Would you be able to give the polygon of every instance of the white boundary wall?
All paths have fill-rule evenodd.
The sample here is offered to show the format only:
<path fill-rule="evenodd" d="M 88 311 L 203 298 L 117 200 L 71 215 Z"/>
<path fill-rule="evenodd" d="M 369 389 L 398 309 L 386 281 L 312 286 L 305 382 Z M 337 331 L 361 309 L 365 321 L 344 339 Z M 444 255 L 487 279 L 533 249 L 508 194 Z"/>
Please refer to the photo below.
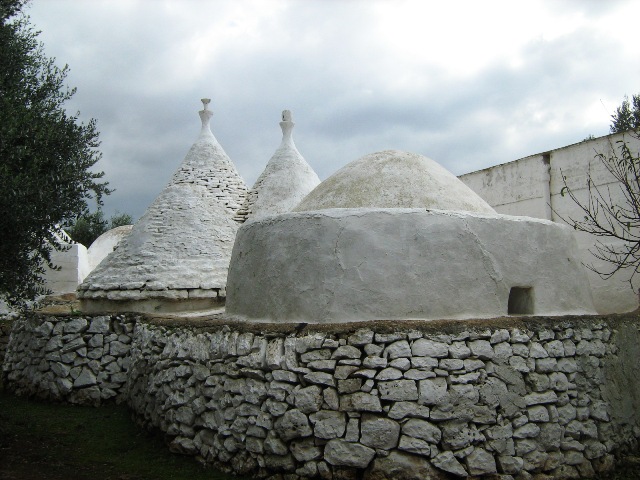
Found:
<path fill-rule="evenodd" d="M 599 189 L 610 192 L 613 200 L 623 202 L 622 194 L 615 180 L 596 156 L 597 153 L 608 154 L 617 141 L 623 139 L 627 141 L 634 152 L 640 151 L 640 141 L 628 135 L 615 134 L 549 151 L 463 175 L 459 178 L 493 207 L 498 213 L 529 216 L 564 223 L 562 218 L 581 218 L 579 209 L 567 195 L 560 195 L 564 184 L 561 176 L 566 176 L 568 185 L 580 200 L 587 199 L 586 183 L 589 172 Z M 635 281 L 633 290 L 629 282 L 631 271 L 621 271 L 609 279 L 604 279 L 594 272 L 588 271 L 596 309 L 601 313 L 613 313 L 631 311 L 638 307 L 637 293 L 640 282 Z M 591 235 L 577 232 L 576 236 L 583 263 L 594 266 L 597 270 L 608 271 L 611 266 L 596 259 L 588 250 L 593 250 L 597 239 Z"/>

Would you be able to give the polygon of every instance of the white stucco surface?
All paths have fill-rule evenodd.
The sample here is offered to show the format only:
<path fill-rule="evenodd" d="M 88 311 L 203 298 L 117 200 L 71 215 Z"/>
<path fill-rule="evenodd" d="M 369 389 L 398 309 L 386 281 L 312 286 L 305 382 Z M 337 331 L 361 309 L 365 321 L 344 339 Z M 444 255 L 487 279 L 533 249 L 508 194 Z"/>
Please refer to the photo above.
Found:
<path fill-rule="evenodd" d="M 282 114 L 282 120 L 280 124 L 283 134 L 281 144 L 269 161 L 264 170 L 248 193 L 242 209 L 249 219 L 256 219 L 271 215 L 289 212 L 310 192 L 320 183 L 318 176 L 298 151 L 292 137 L 292 132 L 294 125 L 290 111 L 286 110 Z"/>
<path fill-rule="evenodd" d="M 459 178 L 489 203 L 499 213 L 514 215 L 524 215 L 564 223 L 564 219 L 581 219 L 583 215 L 576 204 L 566 194 L 562 195 L 564 175 L 568 185 L 583 203 L 587 200 L 586 178 L 589 173 L 597 187 L 617 204 L 624 205 L 624 196 L 617 182 L 596 157 L 597 152 L 608 155 L 621 139 L 626 141 L 634 152 L 640 151 L 640 141 L 628 135 L 615 134 L 579 143 L 463 175 Z M 638 290 L 640 283 L 637 279 L 630 285 L 631 270 L 624 270 L 607 279 L 592 271 L 588 271 L 588 277 L 592 290 L 595 307 L 600 314 L 632 311 L 638 307 Z M 580 259 L 585 264 L 590 265 L 602 272 L 610 271 L 611 265 L 592 256 L 597 240 L 614 247 L 620 241 L 603 237 L 596 237 L 576 231 Z"/>
<path fill-rule="evenodd" d="M 211 111 L 207 109 L 205 100 L 205 109 L 200 112 L 202 127 L 200 135 L 169 183 L 111 255 L 96 268 L 79 288 L 78 295 L 86 312 L 121 308 L 136 311 L 189 309 L 210 307 L 206 300 L 216 301 L 224 294 L 228 265 L 235 236 L 239 223 L 234 219 L 246 193 L 246 187 L 231 161 L 215 138 L 209 127 Z"/>
<path fill-rule="evenodd" d="M 44 287 L 53 294 L 59 294 L 75 292 L 79 285 L 90 272 L 88 258 L 87 250 L 84 245 L 76 243 L 67 243 L 65 242 L 67 249 L 63 251 L 52 250 L 51 255 L 51 260 L 54 265 L 61 268 L 58 270 L 53 270 L 45 267 L 44 280 Z"/>
<path fill-rule="evenodd" d="M 320 323 L 390 319 L 454 319 L 507 316 L 510 290 L 514 287 L 532 288 L 533 315 L 594 314 L 588 280 L 577 256 L 575 239 L 570 229 L 548 221 L 519 217 L 410 209 L 328 209 L 319 211 L 286 214 L 246 223 L 239 229 L 231 261 L 227 290 L 227 313 L 242 319 Z"/>
<path fill-rule="evenodd" d="M 96 239 L 87 250 L 88 252 L 88 257 L 89 271 L 91 271 L 97 267 L 103 259 L 115 249 L 122 239 L 131 232 L 133 225 L 124 225 L 109 230 L 105 232 Z"/>
<path fill-rule="evenodd" d="M 293 211 L 307 211 L 336 208 L 419 208 L 464 211 L 480 213 L 494 213 L 493 209 L 474 192 L 438 163 L 422 155 L 395 150 L 389 150 L 370 154 L 350 163 L 317 186 Z"/>

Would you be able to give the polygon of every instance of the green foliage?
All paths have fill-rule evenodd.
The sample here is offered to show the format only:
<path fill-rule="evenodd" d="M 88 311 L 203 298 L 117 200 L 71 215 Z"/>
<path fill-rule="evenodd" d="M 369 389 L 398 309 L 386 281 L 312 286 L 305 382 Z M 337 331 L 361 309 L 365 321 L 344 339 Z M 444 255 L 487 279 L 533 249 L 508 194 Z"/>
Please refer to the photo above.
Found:
<path fill-rule="evenodd" d="M 121 226 L 129 225 L 133 224 L 133 219 L 131 215 L 126 213 L 119 213 L 114 214 L 110 219 L 110 229 L 112 229 Z"/>
<path fill-rule="evenodd" d="M 632 103 L 631 105 L 628 98 L 625 94 L 622 104 L 616 108 L 616 112 L 612 116 L 612 122 L 610 128 L 611 133 L 622 133 L 631 130 L 640 131 L 640 94 L 632 95 Z"/>
<path fill-rule="evenodd" d="M 118 226 L 129 225 L 133 223 L 131 215 L 124 213 L 115 213 L 108 221 L 104 217 L 104 213 L 99 207 L 94 213 L 86 213 L 77 218 L 74 222 L 68 224 L 65 228 L 66 233 L 76 242 L 80 243 L 88 248 L 92 244 L 94 240 L 107 231 Z"/>
<path fill-rule="evenodd" d="M 64 83 L 69 67 L 57 68 L 53 59 L 47 57 L 27 17 L 19 13 L 25 0 L 0 0 L 0 124 L 0 229 L 4 235 L 0 245 L 0 296 L 14 304 L 42 293 L 42 277 L 46 265 L 51 266 L 50 255 L 53 249 L 60 250 L 64 248 L 58 241 L 59 226 L 87 211 L 89 199 L 94 198 L 99 206 L 103 195 L 110 193 L 106 182 L 99 182 L 104 173 L 91 170 L 100 158 L 98 135 L 94 119 L 87 124 L 80 123 L 77 115 L 69 115 L 63 106 L 76 91 L 66 87 Z"/>

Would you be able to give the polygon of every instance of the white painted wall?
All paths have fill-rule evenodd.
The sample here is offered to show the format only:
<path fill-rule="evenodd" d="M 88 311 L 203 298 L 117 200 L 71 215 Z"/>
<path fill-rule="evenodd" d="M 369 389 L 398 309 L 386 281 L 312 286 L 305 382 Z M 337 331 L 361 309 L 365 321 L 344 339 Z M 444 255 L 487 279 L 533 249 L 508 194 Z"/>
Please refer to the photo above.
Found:
<path fill-rule="evenodd" d="M 55 270 L 47 269 L 44 276 L 45 280 L 45 287 L 54 294 L 71 293 L 75 293 L 78 286 L 89 273 L 89 266 L 87 249 L 84 245 L 76 243 L 69 245 L 70 249 L 60 252 L 54 250 L 51 254 L 52 263 L 57 266 L 61 267 L 60 270 Z"/>
<path fill-rule="evenodd" d="M 611 146 L 624 137 L 621 133 L 602 137 L 550 151 L 463 175 L 458 177 L 484 199 L 499 213 L 514 215 L 523 215 L 551 220 L 563 223 L 562 218 L 581 218 L 578 206 L 567 196 L 560 195 L 563 187 L 562 175 L 566 176 L 568 185 L 582 201 L 587 198 L 586 181 L 589 171 L 597 186 L 609 190 L 614 202 L 623 202 L 622 193 L 615 180 L 596 156 L 596 152 L 606 154 L 611 151 Z M 621 271 L 611 278 L 605 280 L 593 271 L 588 272 L 596 309 L 601 313 L 614 313 L 634 310 L 639 305 L 637 293 L 640 281 L 636 279 L 632 290 L 629 280 L 631 272 Z M 610 266 L 598 260 L 588 251 L 594 248 L 597 239 L 591 235 L 575 232 L 583 263 L 594 266 L 597 270 L 607 270 Z M 640 140 L 625 136 L 633 151 L 640 151 Z M 599 239 L 604 242 L 613 242 L 605 238 Z"/>

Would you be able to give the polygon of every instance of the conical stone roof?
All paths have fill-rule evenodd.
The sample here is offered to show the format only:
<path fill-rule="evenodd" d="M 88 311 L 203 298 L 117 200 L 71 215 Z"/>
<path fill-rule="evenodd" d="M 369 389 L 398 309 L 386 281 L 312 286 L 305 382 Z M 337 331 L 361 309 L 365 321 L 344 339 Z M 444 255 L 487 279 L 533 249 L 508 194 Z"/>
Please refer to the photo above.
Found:
<path fill-rule="evenodd" d="M 239 213 L 249 219 L 256 219 L 278 214 L 289 212 L 320 183 L 319 178 L 297 149 L 292 137 L 292 131 L 295 124 L 289 110 L 283 110 L 280 124 L 283 133 L 282 142 L 249 192 L 244 204 Z"/>
<path fill-rule="evenodd" d="M 131 232 L 107 258 L 92 272 L 78 290 L 84 311 L 170 311 L 209 308 L 224 299 L 228 267 L 235 236 L 240 223 L 236 218 L 238 209 L 245 200 L 246 187 L 231 161 L 212 133 L 209 124 L 212 113 L 207 107 L 209 100 L 203 99 L 204 109 L 199 112 L 202 122 L 201 133 L 169 183 L 134 226 Z"/>

